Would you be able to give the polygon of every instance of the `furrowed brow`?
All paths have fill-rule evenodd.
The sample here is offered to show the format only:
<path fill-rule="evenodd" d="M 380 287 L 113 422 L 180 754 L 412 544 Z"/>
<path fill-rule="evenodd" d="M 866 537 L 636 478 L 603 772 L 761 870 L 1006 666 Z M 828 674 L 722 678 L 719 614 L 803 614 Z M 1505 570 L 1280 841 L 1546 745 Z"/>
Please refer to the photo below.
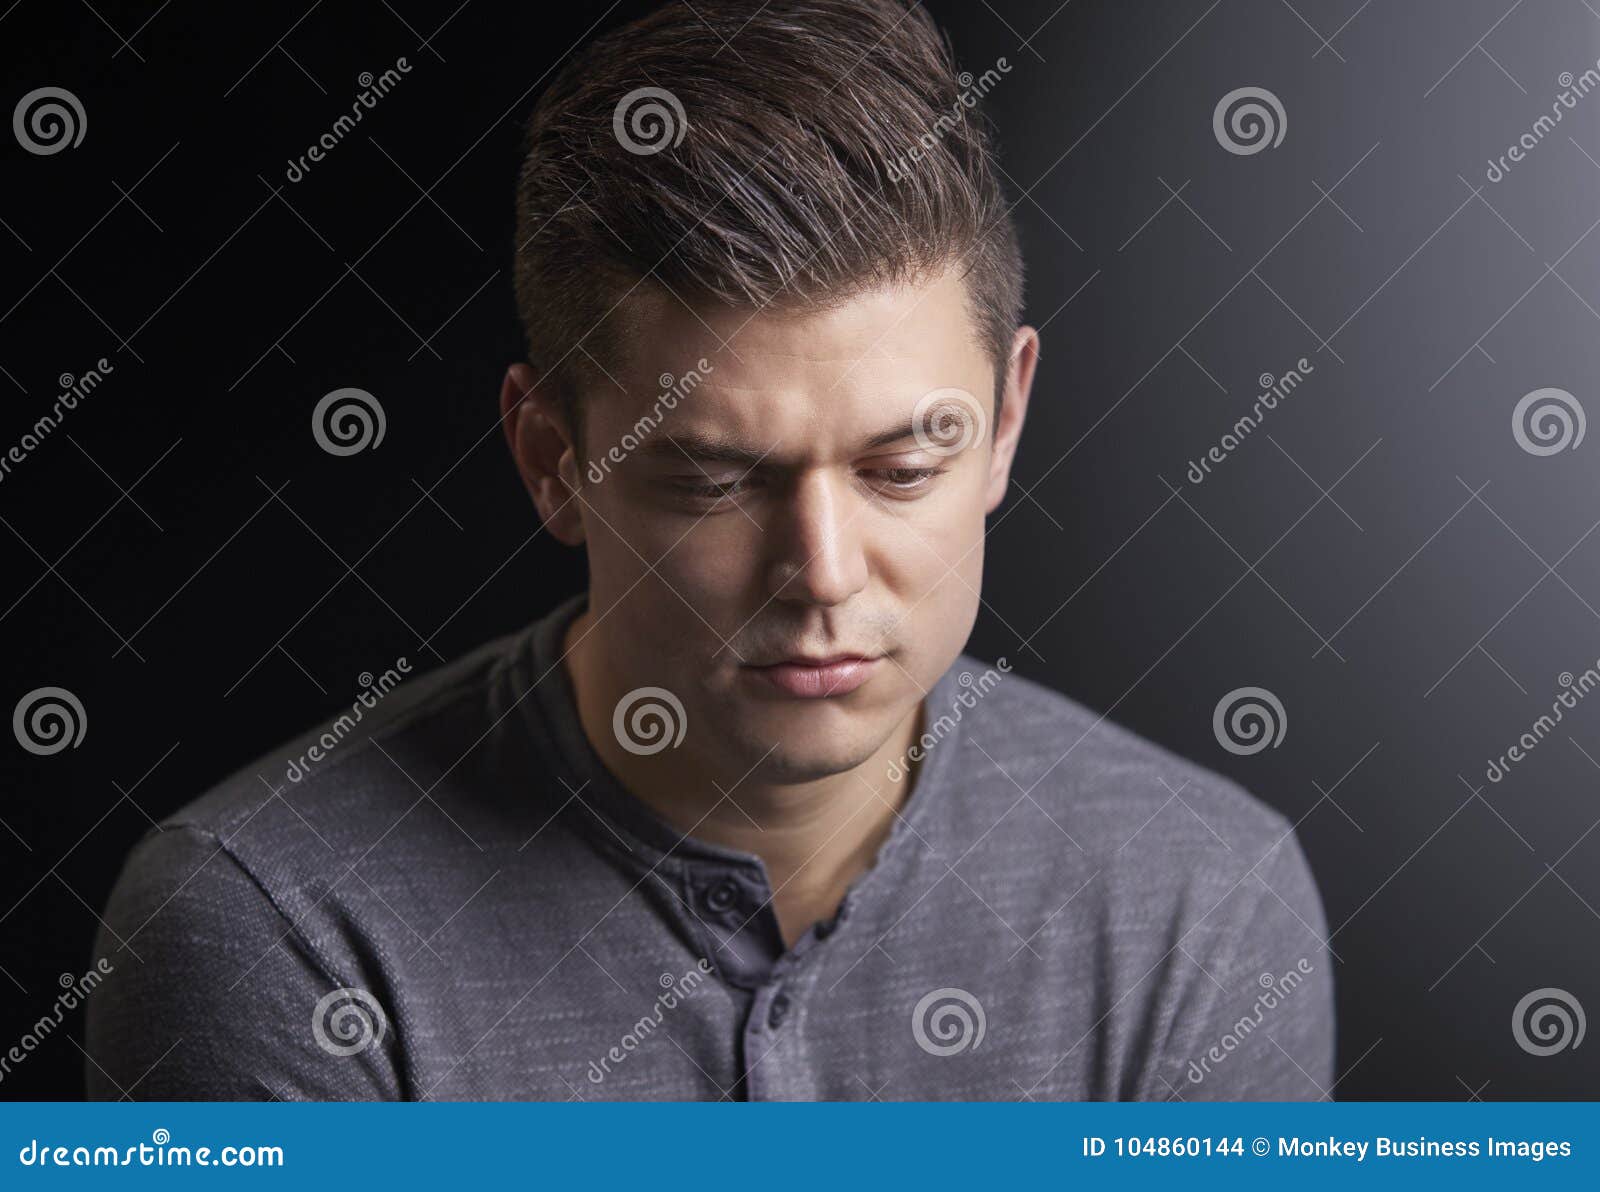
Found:
<path fill-rule="evenodd" d="M 769 452 L 753 451 L 726 440 L 689 434 L 654 436 L 640 448 L 640 454 L 672 461 L 687 458 L 696 462 L 737 464 L 749 467 L 763 459 Z"/>
<path fill-rule="evenodd" d="M 752 450 L 729 440 L 686 433 L 654 436 L 640 448 L 641 454 L 670 460 L 686 457 L 697 462 L 722 463 L 751 467 L 765 459 L 771 451 Z M 908 420 L 875 433 L 860 444 L 858 450 L 868 451 L 912 438 L 915 433 L 915 419 Z"/>

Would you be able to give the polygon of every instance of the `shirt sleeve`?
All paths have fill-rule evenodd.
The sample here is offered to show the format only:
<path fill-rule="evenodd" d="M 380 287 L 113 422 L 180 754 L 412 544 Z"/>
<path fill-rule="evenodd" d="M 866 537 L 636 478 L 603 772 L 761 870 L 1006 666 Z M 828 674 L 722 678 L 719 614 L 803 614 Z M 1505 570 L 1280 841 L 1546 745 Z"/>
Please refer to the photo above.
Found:
<path fill-rule="evenodd" d="M 111 895 L 91 963 L 103 958 L 112 971 L 87 998 L 85 1068 L 90 1099 L 179 1100 L 324 1100 L 383 1099 L 399 1096 L 394 1033 L 379 991 L 361 989 L 295 928 L 264 888 L 216 836 L 193 827 L 170 827 L 147 835 L 130 857 Z"/>
<path fill-rule="evenodd" d="M 1287 829 L 1283 838 L 1214 911 L 1220 917 L 1233 910 L 1220 929 L 1208 935 L 1211 947 L 1193 952 L 1189 992 L 1180 1005 L 1163 1053 L 1140 1093 L 1145 1099 L 1199 1101 L 1296 1101 L 1333 1099 L 1336 1038 L 1333 977 L 1324 909 L 1309 866 L 1294 834 Z"/>

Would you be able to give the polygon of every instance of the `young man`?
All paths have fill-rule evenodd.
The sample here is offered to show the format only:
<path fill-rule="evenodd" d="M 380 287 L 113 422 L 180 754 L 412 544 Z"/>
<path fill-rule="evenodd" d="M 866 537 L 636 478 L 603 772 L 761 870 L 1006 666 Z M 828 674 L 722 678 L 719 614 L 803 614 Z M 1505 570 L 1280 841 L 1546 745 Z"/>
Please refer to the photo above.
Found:
<path fill-rule="evenodd" d="M 536 107 L 519 192 L 518 293 L 531 351 L 505 375 L 500 408 L 511 451 L 546 530 L 588 554 L 590 586 L 521 632 L 384 696 L 363 715 L 290 744 L 176 815 L 140 845 L 115 891 L 101 948 L 119 962 L 89 1007 L 88 1076 L 95 1095 L 161 1097 L 826 1099 L 1317 1098 L 1333 1083 L 1332 981 L 1319 896 L 1288 823 L 1235 786 L 1117 728 L 1049 689 L 962 653 L 979 608 L 986 516 L 1001 505 L 1030 397 L 1040 338 L 1020 322 L 1022 263 L 985 134 L 931 21 L 897 0 L 695 0 L 611 34 L 568 65 Z"/>

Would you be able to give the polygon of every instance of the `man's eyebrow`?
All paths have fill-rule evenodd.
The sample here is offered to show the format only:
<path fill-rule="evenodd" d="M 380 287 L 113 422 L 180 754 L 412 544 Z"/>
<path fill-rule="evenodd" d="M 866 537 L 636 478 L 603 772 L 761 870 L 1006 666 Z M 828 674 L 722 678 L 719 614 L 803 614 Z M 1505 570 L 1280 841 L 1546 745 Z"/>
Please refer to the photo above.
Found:
<path fill-rule="evenodd" d="M 714 435 L 680 434 L 654 436 L 640 448 L 641 454 L 670 459 L 686 456 L 692 460 L 753 466 L 770 454 L 771 450 L 753 450 Z M 909 416 L 905 421 L 875 433 L 858 446 L 858 450 L 868 451 L 910 438 L 915 435 L 916 420 Z"/>

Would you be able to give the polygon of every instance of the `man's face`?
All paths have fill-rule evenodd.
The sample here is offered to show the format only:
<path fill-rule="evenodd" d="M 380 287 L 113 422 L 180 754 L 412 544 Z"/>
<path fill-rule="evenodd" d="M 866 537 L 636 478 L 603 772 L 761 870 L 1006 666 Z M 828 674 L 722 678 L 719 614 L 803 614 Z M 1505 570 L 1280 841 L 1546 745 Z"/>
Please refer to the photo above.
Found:
<path fill-rule="evenodd" d="M 709 772 L 798 782 L 850 770 L 880 749 L 965 646 L 979 606 L 986 515 L 1002 498 L 1027 388 L 995 427 L 994 363 L 977 342 L 962 280 L 947 274 L 920 286 L 877 290 L 827 312 L 691 310 L 670 295 L 652 294 L 637 305 L 637 329 L 605 388 L 585 395 L 583 483 L 576 502 L 589 552 L 591 613 L 606 679 L 619 696 L 642 685 L 666 688 L 684 705 L 688 726 L 683 744 Z M 784 659 L 856 655 L 871 660 L 840 671 L 774 666 Z"/>

